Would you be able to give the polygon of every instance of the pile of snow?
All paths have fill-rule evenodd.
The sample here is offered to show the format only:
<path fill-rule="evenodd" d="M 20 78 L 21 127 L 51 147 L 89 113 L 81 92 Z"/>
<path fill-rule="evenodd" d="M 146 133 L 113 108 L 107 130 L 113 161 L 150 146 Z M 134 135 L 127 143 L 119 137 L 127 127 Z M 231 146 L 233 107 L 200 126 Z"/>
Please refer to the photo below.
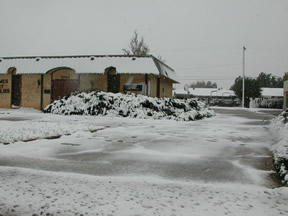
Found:
<path fill-rule="evenodd" d="M 191 99 L 186 100 L 166 98 L 154 98 L 142 95 L 114 93 L 109 93 L 98 91 L 91 92 L 77 92 L 63 98 L 55 101 L 44 109 L 44 112 L 56 114 L 71 115 L 97 115 L 115 117 L 128 117 L 144 119 L 169 119 L 181 121 L 189 121 L 198 120 L 207 117 L 211 117 L 215 115 L 213 111 L 208 108 L 205 103 Z"/>
<path fill-rule="evenodd" d="M 283 181 L 283 183 L 288 184 L 288 113 L 283 112 L 283 113 L 274 119 L 272 121 L 270 125 L 270 130 L 277 139 L 278 141 L 276 144 L 272 146 L 272 150 L 274 155 L 274 162 L 279 173 Z"/>

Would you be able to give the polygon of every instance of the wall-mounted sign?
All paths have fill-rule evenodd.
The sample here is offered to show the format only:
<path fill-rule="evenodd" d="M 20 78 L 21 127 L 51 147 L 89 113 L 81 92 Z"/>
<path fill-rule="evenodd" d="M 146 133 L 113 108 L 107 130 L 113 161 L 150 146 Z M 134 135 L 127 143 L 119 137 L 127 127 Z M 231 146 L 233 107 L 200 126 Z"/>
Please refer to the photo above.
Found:
<path fill-rule="evenodd" d="M 0 93 L 10 93 L 10 89 L 1 89 L 1 86 L 0 88 Z"/>
<path fill-rule="evenodd" d="M 130 84 L 128 85 L 124 85 L 123 88 L 124 91 L 142 91 L 142 85 Z"/>
<path fill-rule="evenodd" d="M 10 93 L 10 90 L 8 86 L 7 87 L 8 82 L 8 79 L 1 79 L 0 82 L 0 93 Z"/>
<path fill-rule="evenodd" d="M 8 79 L 1 79 L 0 82 L 0 84 L 5 84 L 3 83 L 7 84 L 8 83 Z"/>

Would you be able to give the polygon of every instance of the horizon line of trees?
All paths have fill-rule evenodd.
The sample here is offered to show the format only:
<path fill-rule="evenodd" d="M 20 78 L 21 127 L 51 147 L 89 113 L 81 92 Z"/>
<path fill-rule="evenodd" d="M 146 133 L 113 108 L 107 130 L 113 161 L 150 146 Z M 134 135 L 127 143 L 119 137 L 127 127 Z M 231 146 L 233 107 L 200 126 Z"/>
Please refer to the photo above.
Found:
<path fill-rule="evenodd" d="M 217 88 L 217 83 L 215 82 L 213 83 L 210 81 L 205 82 L 204 80 L 200 81 L 199 81 L 188 84 L 185 85 L 186 88 Z"/>
<path fill-rule="evenodd" d="M 283 77 L 275 76 L 270 73 L 267 73 L 261 72 L 256 79 L 260 86 L 260 87 L 273 88 L 283 88 L 284 80 L 288 80 L 288 72 L 284 73 Z"/>

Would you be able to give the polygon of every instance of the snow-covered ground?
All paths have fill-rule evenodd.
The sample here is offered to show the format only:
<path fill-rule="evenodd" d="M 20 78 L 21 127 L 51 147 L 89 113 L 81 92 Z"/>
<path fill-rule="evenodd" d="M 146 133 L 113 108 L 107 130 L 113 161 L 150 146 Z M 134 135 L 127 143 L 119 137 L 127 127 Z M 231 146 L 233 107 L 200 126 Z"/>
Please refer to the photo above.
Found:
<path fill-rule="evenodd" d="M 216 117 L 192 122 L 182 122 L 171 120 L 161 120 L 81 116 L 66 116 L 46 114 L 30 109 L 11 110 L 7 109 L 0 109 L 0 215 L 106 215 L 257 215 L 288 215 L 288 187 L 274 188 L 276 185 L 271 178 L 272 173 L 270 147 L 276 140 L 268 129 L 269 116 L 262 114 L 233 109 L 218 109 Z"/>

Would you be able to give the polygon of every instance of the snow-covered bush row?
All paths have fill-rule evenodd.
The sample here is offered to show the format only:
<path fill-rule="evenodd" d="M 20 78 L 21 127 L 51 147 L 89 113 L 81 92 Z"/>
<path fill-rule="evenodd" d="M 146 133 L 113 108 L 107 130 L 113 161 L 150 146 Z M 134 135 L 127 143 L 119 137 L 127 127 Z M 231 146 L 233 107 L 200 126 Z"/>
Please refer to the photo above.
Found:
<path fill-rule="evenodd" d="M 146 119 L 146 118 L 159 119 L 170 119 L 184 121 L 191 121 L 213 116 L 215 112 L 206 107 L 205 103 L 191 99 L 185 100 L 165 98 L 154 98 L 142 95 L 114 93 L 108 93 L 99 91 L 87 92 L 80 92 L 74 93 L 59 100 L 55 101 L 44 109 L 45 112 L 56 114 L 73 115 L 98 115 L 116 117 L 128 117 Z"/>
<path fill-rule="evenodd" d="M 277 137 L 278 141 L 275 145 L 272 146 L 273 155 L 276 168 L 280 175 L 283 181 L 283 183 L 288 184 L 288 114 L 287 112 L 283 112 L 282 114 L 277 117 L 273 119 L 270 125 L 270 130 L 275 137 Z"/>

